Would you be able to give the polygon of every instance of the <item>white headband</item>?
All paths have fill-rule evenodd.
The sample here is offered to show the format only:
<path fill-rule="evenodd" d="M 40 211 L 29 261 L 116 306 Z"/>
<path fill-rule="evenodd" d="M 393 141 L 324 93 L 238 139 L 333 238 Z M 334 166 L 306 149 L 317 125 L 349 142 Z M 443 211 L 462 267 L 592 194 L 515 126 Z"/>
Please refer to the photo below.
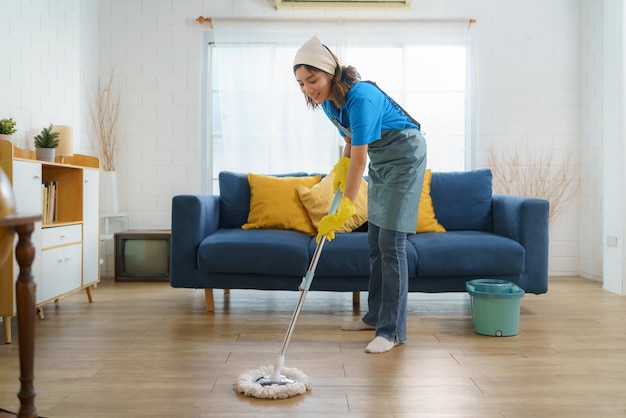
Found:
<path fill-rule="evenodd" d="M 337 63 L 330 52 L 320 41 L 315 35 L 310 40 L 303 44 L 301 48 L 297 52 L 294 59 L 294 66 L 301 64 L 309 65 L 332 75 L 334 75 Z"/>

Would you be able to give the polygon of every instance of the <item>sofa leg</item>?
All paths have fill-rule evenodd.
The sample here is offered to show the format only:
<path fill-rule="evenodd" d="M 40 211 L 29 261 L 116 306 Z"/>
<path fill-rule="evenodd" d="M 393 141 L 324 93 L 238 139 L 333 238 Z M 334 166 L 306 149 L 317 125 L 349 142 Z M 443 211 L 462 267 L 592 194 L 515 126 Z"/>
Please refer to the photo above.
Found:
<path fill-rule="evenodd" d="M 223 289 L 223 292 L 224 296 L 229 296 L 230 294 L 230 289 Z"/>
<path fill-rule="evenodd" d="M 205 297 L 206 311 L 209 312 L 213 312 L 215 311 L 213 290 L 212 288 L 208 288 L 206 289 L 205 290 Z"/>
<path fill-rule="evenodd" d="M 360 305 L 360 292 L 353 292 L 353 298 L 352 296 L 353 301 L 353 305 Z"/>

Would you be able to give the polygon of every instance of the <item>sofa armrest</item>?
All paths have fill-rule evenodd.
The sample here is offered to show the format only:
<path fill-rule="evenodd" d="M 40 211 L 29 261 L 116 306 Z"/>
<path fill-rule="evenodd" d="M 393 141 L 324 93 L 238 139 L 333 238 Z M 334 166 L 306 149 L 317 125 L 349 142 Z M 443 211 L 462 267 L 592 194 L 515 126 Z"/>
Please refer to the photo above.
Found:
<path fill-rule="evenodd" d="M 170 283 L 172 287 L 193 288 L 202 288 L 206 287 L 202 282 L 202 276 L 197 267 L 197 253 L 199 245 L 203 239 L 218 229 L 220 211 L 219 196 L 213 195 L 178 195 L 173 197 L 172 202 L 171 237 L 170 260 Z"/>
<path fill-rule="evenodd" d="M 543 199 L 504 195 L 493 195 L 493 203 L 492 208 L 494 233 L 513 239 L 521 244 L 525 249 L 526 254 L 525 263 L 525 271 L 519 284 L 526 292 L 539 294 L 547 292 L 548 282 L 549 236 L 549 202 Z"/>

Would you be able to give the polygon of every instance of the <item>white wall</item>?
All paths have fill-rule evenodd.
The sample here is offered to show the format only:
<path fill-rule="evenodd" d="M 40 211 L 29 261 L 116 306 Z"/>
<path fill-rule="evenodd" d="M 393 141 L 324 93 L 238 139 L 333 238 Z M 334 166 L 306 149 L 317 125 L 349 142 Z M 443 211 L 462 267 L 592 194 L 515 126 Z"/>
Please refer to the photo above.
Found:
<path fill-rule="evenodd" d="M 604 85 L 603 96 L 603 179 L 603 235 L 605 242 L 603 249 L 603 288 L 621 294 L 626 293 L 626 266 L 623 261 L 626 247 L 622 244 L 626 229 L 625 203 L 626 199 L 626 179 L 624 166 L 626 123 L 624 116 L 626 109 L 626 63 L 626 27 L 625 23 L 626 11 L 623 0 L 605 0 L 603 4 L 604 9 L 603 32 L 603 81 Z M 615 242 L 609 245 L 609 237 Z"/>
<path fill-rule="evenodd" d="M 580 274 L 597 280 L 602 277 L 603 250 L 602 185 L 602 26 L 603 0 L 413 0 L 409 12 L 298 11 L 275 11 L 272 0 L 69 0 L 61 2 L 48 0 L 15 1 L 0 0 L 0 37 L 8 40 L 8 64 L 0 65 L 0 115 L 14 116 L 18 120 L 19 140 L 31 142 L 32 136 L 49 122 L 75 124 L 82 132 L 74 150 L 89 154 L 89 143 L 84 133 L 86 84 L 95 81 L 94 54 L 99 56 L 98 70 L 102 76 L 114 67 L 122 87 L 122 150 L 118 167 L 121 210 L 129 215 L 132 227 L 139 229 L 168 229 L 170 224 L 170 204 L 172 195 L 199 191 L 200 83 L 202 36 L 209 26 L 196 23 L 197 16 L 222 17 L 325 15 L 337 13 L 348 16 L 472 17 L 478 20 L 471 28 L 475 38 L 478 73 L 477 94 L 478 165 L 485 163 L 487 150 L 493 146 L 526 142 L 532 150 L 552 149 L 558 154 L 572 148 L 579 151 L 582 180 L 579 196 L 551 226 L 550 274 Z M 112 264 L 103 273 L 112 271 Z"/>
<path fill-rule="evenodd" d="M 531 152 L 554 152 L 554 162 L 562 160 L 569 149 L 579 151 L 580 133 L 580 70 L 579 44 L 580 40 L 580 6 L 578 1 L 509 1 L 477 1 L 475 10 L 471 12 L 477 18 L 476 33 L 478 80 L 478 124 L 477 128 L 479 161 L 486 162 L 486 154 L 490 148 L 527 148 Z M 579 212 L 576 198 L 552 223 L 550 229 L 550 273 L 554 275 L 576 274 L 578 269 Z M 445 14 L 453 14 L 453 7 Z"/>
<path fill-rule="evenodd" d="M 89 70 L 87 63 L 96 61 L 97 26 L 83 24 L 83 17 L 93 17 L 97 10 L 97 0 L 72 0 L 58 1 L 42 0 L 22 1 L 0 0 L 0 37 L 3 47 L 3 58 L 0 67 L 0 118 L 12 117 L 16 120 L 18 132 L 13 137 L 14 143 L 22 148 L 33 149 L 33 137 L 50 124 L 70 125 L 74 127 L 74 151 L 80 153 L 90 153 L 91 148 L 84 129 L 85 121 L 83 112 L 84 100 L 82 93 L 85 77 L 91 77 L 85 70 Z M 85 49 L 83 45 L 91 43 L 92 49 Z"/>
<path fill-rule="evenodd" d="M 581 2 L 581 65 L 580 69 L 581 107 L 580 111 L 581 119 L 581 183 L 579 204 L 581 212 L 579 223 L 579 274 L 584 277 L 601 281 L 603 272 L 603 218 L 602 214 L 603 190 L 603 123 L 603 46 L 603 0 L 595 0 Z"/>

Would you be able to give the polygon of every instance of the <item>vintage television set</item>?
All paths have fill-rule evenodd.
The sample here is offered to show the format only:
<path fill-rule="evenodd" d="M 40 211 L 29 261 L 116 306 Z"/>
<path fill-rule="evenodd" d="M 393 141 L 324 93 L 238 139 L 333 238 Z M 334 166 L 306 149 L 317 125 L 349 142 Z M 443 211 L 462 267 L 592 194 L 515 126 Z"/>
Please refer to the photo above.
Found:
<path fill-rule="evenodd" d="M 170 231 L 131 231 L 116 233 L 114 235 L 115 281 L 168 281 L 170 276 Z"/>

